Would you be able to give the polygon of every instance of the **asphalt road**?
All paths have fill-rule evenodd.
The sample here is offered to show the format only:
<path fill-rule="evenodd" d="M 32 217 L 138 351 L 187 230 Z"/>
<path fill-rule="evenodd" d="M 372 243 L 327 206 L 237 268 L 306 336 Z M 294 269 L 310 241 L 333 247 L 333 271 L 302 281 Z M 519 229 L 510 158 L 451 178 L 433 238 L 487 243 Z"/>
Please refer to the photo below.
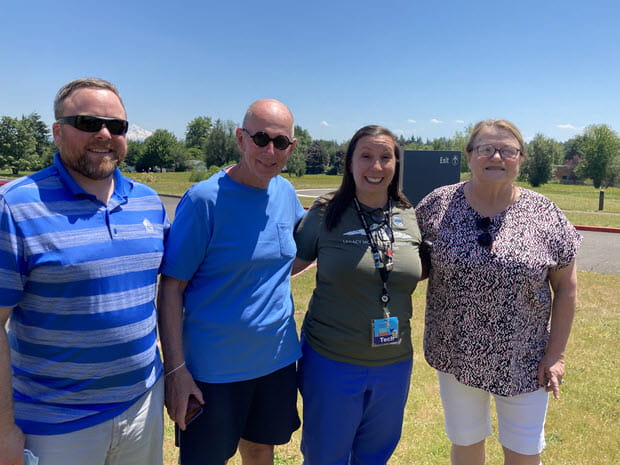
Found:
<path fill-rule="evenodd" d="M 581 230 L 584 240 L 577 256 L 577 266 L 579 270 L 596 272 L 600 273 L 620 275 L 620 233 L 601 232 L 587 231 Z M 173 217 L 179 198 L 175 197 L 161 196 L 162 200 L 168 213 L 169 217 Z M 314 191 L 304 191 L 303 195 L 313 196 L 314 197 L 320 193 L 319 190 Z"/>
<path fill-rule="evenodd" d="M 591 271 L 600 273 L 620 275 L 620 233 L 602 232 L 587 231 L 579 230 L 584 239 L 577 256 L 577 269 L 585 271 Z"/>

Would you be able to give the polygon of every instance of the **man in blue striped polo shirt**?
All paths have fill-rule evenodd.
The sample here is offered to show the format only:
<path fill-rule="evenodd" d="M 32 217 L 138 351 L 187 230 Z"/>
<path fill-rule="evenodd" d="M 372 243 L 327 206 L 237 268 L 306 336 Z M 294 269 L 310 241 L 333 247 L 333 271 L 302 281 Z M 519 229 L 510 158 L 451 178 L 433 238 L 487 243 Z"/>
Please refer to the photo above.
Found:
<path fill-rule="evenodd" d="M 163 411 L 162 365 L 156 343 L 156 315 L 154 299 L 168 221 L 163 205 L 154 190 L 123 177 L 117 167 L 125 157 L 127 124 L 125 107 L 115 86 L 98 78 L 76 79 L 59 90 L 54 103 L 53 141 L 59 150 L 50 167 L 0 187 L 0 464 L 21 464 L 24 446 L 34 452 L 43 465 L 156 465 L 162 463 Z M 8 319 L 8 335 L 4 328 Z"/>

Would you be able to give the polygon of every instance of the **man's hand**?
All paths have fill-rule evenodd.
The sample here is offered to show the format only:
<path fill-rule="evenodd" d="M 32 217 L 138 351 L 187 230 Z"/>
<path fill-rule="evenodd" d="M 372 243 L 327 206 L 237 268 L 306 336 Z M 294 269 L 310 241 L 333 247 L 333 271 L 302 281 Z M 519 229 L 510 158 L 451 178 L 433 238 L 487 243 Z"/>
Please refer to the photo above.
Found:
<path fill-rule="evenodd" d="M 204 404 L 202 393 L 194 381 L 190 373 L 185 366 L 184 366 L 165 377 L 165 403 L 168 414 L 172 420 L 178 424 L 181 430 L 185 430 L 186 426 L 185 422 L 185 418 L 187 411 L 189 398 L 193 395 L 197 399 L 200 404 Z"/>
<path fill-rule="evenodd" d="M 23 460 L 25 439 L 23 433 L 14 423 L 7 431 L 3 430 L 0 434 L 0 465 L 23 465 Z"/>

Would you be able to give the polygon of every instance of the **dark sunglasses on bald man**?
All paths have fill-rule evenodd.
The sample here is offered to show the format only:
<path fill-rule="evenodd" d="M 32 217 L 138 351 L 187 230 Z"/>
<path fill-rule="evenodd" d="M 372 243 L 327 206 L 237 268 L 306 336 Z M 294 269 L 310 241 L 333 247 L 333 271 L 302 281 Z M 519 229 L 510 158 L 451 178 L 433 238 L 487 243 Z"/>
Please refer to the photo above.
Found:
<path fill-rule="evenodd" d="M 273 142 L 275 148 L 279 150 L 283 150 L 289 147 L 293 142 L 283 135 L 279 135 L 272 139 L 267 133 L 261 131 L 257 132 L 252 136 L 246 128 L 242 128 L 243 131 L 250 136 L 256 145 L 260 147 L 268 146 L 269 142 Z"/>
<path fill-rule="evenodd" d="M 74 115 L 62 117 L 57 120 L 58 123 L 67 124 L 81 131 L 92 133 L 99 132 L 104 125 L 112 135 L 122 135 L 127 133 L 128 127 L 128 121 L 121 119 L 102 117 L 87 115 Z"/>

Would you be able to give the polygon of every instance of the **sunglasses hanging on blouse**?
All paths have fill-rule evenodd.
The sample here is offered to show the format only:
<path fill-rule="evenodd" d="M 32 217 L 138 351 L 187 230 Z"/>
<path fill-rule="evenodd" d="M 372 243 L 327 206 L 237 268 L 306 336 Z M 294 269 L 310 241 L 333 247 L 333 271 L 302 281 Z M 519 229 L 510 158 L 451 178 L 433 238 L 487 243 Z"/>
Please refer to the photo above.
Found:
<path fill-rule="evenodd" d="M 480 246 L 490 250 L 492 247 L 493 242 L 493 238 L 489 231 L 492 223 L 490 217 L 484 217 L 482 218 L 476 218 L 476 224 L 477 228 L 482 232 L 477 236 L 477 241 Z"/>

